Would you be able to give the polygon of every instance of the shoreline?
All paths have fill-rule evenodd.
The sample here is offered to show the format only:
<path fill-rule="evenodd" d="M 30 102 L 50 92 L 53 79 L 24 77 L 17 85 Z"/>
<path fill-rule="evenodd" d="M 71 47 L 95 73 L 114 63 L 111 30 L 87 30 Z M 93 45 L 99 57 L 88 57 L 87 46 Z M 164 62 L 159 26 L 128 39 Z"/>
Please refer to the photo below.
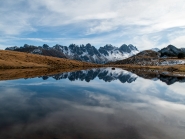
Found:
<path fill-rule="evenodd" d="M 120 68 L 124 70 L 126 70 L 144 78 L 149 77 L 149 78 L 156 77 L 160 75 L 164 76 L 179 77 L 185 77 L 185 72 L 172 72 L 168 71 L 158 68 L 150 68 L 134 66 L 131 67 L 127 66 L 114 66 L 116 65 L 108 66 L 103 65 L 101 66 L 84 67 L 68 68 L 63 69 L 51 68 L 37 68 L 19 69 L 0 69 L 0 81 L 7 80 L 11 80 L 25 78 L 32 78 L 41 76 L 45 76 L 59 74 L 66 72 L 72 72 L 77 71 L 90 69 L 97 68 L 109 68 L 107 67 L 114 68 Z M 113 68 L 112 70 L 114 70 Z"/>
<path fill-rule="evenodd" d="M 111 67 L 120 68 L 130 71 L 139 70 L 145 70 L 150 72 L 154 72 L 157 71 L 161 73 L 167 72 L 172 75 L 178 74 L 182 74 L 182 76 L 184 75 L 185 77 L 185 65 L 176 65 L 170 66 L 172 65 L 164 66 L 144 66 L 136 65 L 127 64 L 123 65 L 107 65 L 107 67 Z"/>

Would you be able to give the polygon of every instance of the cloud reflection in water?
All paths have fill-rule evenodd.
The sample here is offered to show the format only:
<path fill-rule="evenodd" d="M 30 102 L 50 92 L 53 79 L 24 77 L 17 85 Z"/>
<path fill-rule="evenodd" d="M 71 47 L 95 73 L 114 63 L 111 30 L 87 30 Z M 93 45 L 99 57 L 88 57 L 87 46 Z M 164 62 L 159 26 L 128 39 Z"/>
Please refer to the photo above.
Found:
<path fill-rule="evenodd" d="M 141 139 L 151 139 L 156 138 L 171 139 L 175 138 L 182 139 L 185 135 L 185 120 L 184 116 L 185 112 L 185 101 L 184 94 L 178 91 L 184 90 L 183 83 L 176 83 L 170 86 L 163 83 L 159 80 L 157 81 L 147 80 L 120 69 L 112 73 L 114 81 L 110 82 L 104 82 L 104 77 L 102 81 L 99 76 L 91 76 L 91 82 L 87 82 L 79 80 L 74 80 L 74 82 L 61 78 L 64 80 L 54 80 L 50 78 L 43 80 L 39 78 L 28 79 L 26 80 L 22 79 L 18 80 L 0 82 L 0 135 L 1 138 L 28 138 L 42 139 L 79 138 L 83 139 L 100 138 L 121 138 L 130 139 L 134 138 Z M 119 71 L 124 78 L 129 74 L 129 80 L 132 76 L 138 79 L 128 83 L 127 80 L 124 84 L 119 80 L 114 77 L 120 77 Z M 111 78 L 105 78 L 109 80 Z"/>

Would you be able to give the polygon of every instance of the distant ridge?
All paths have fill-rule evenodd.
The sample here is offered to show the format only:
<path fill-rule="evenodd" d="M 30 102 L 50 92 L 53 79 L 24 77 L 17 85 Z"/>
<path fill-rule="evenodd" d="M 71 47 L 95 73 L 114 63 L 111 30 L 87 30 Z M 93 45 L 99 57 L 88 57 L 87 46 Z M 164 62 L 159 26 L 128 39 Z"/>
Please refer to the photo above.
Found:
<path fill-rule="evenodd" d="M 46 44 L 45 44 L 41 47 L 42 46 L 37 46 L 25 44 L 23 47 L 18 47 L 16 46 L 12 47 L 8 47 L 4 50 L 9 50 L 13 51 L 24 52 L 29 53 L 42 55 L 47 56 L 49 56 L 61 58 L 66 58 L 66 57 L 62 52 L 58 51 L 55 49 L 51 48 Z"/>
<path fill-rule="evenodd" d="M 6 48 L 5 50 L 9 50 L 14 51 L 24 52 L 42 55 L 57 57 L 61 58 L 65 58 L 82 61 L 101 64 L 112 61 L 121 60 L 129 57 L 133 55 L 138 53 L 139 51 L 136 47 L 131 44 L 128 45 L 124 44 L 119 47 L 114 46 L 110 44 L 108 44 L 103 47 L 101 47 L 98 49 L 93 46 L 89 43 L 85 45 L 83 45 L 83 44 L 79 46 L 75 44 L 70 44 L 68 47 L 57 44 L 55 46 L 51 47 L 50 47 L 46 44 L 45 44 L 42 46 L 37 46 L 25 44 L 24 46 L 20 47 L 15 46 Z"/>
<path fill-rule="evenodd" d="M 172 45 L 168 45 L 168 46 L 164 48 L 159 51 L 161 53 L 161 57 L 165 56 L 172 57 L 177 57 L 179 53 L 184 53 L 185 55 L 185 48 L 181 48 L 179 49 Z"/>

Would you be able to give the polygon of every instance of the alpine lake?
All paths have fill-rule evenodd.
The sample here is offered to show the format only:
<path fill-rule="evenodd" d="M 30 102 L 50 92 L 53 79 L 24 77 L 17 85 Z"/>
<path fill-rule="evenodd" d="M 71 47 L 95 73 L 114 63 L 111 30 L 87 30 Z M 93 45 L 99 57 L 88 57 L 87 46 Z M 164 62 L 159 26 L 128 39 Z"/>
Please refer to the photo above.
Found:
<path fill-rule="evenodd" d="M 154 77 L 147 78 L 141 77 L 131 72 L 117 68 L 95 68 L 91 69 L 78 71 L 59 73 L 55 75 L 42 76 L 31 78 L 25 78 L 10 80 L 0 80 L 0 139 L 185 139 L 185 78 L 173 77 L 159 75 Z"/>

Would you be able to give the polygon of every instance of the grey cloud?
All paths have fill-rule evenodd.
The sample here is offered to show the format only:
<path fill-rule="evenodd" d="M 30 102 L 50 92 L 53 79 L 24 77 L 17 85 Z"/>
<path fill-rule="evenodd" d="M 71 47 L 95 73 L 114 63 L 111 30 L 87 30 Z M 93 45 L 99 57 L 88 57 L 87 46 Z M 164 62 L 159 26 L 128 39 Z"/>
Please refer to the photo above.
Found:
<path fill-rule="evenodd" d="M 70 41 L 85 42 L 92 39 L 97 45 L 104 45 L 106 41 L 114 44 L 115 45 L 125 43 L 132 43 L 142 50 L 143 49 L 154 47 L 165 47 L 167 44 L 172 43 L 178 47 L 182 47 L 184 37 L 183 33 L 178 34 L 175 39 L 169 38 L 163 42 L 160 41 L 157 43 L 151 39 L 151 33 L 158 33 L 158 35 L 169 34 L 165 32 L 167 29 L 183 27 L 184 29 L 185 23 L 185 11 L 183 7 L 185 3 L 184 0 L 176 0 L 175 5 L 173 0 L 135 0 L 131 1 L 125 0 L 111 0 L 101 1 L 97 0 L 93 1 L 81 0 L 68 0 L 70 1 L 58 0 L 53 1 L 47 0 L 39 0 L 21 1 L 23 0 L 16 1 L 11 0 L 7 1 L 3 1 L 0 7 L 1 11 L 0 15 L 2 20 L 0 22 L 1 35 L 11 35 L 20 37 L 24 33 L 28 33 L 39 32 L 41 28 L 45 27 L 52 32 L 53 27 L 57 27 L 61 28 L 67 25 L 74 31 L 70 34 L 78 34 L 82 35 L 74 38 L 67 33 L 57 38 L 65 38 Z M 39 38 L 32 41 L 40 42 Z M 64 39 L 66 44 L 69 42 Z M 82 32 L 79 33 L 79 27 Z M 174 33 L 178 32 L 174 29 Z M 91 35 L 95 35 L 95 37 L 89 36 Z M 6 45 L 5 41 L 2 45 Z"/>

